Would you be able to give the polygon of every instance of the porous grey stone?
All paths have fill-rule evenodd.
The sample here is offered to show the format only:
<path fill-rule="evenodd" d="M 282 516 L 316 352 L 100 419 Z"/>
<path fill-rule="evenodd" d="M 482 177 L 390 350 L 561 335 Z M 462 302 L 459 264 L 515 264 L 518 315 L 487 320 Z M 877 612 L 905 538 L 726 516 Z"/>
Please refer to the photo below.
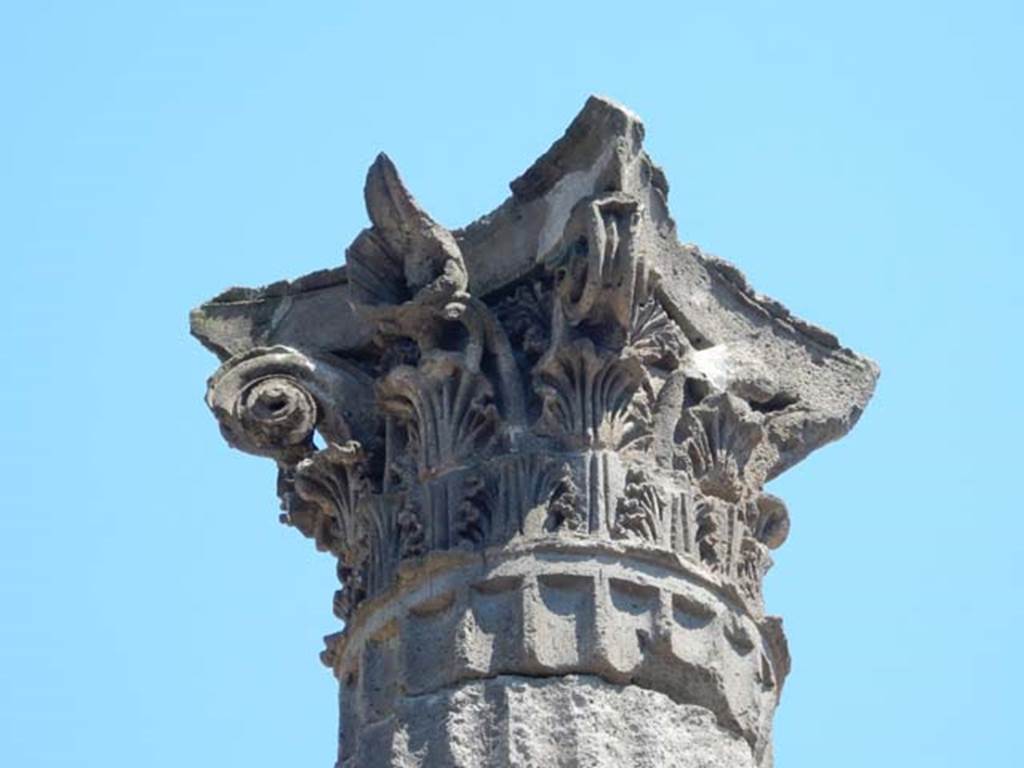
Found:
<path fill-rule="evenodd" d="M 358 750 L 341 763 L 341 768 L 382 765 L 398 768 L 432 768 L 437 765 L 458 768 L 623 768 L 754 768 L 755 764 L 747 744 L 717 724 L 713 715 L 699 707 L 676 703 L 663 694 L 633 685 L 613 685 L 595 677 L 570 675 L 556 678 L 502 677 L 465 682 L 435 693 L 400 698 L 389 715 L 360 735 Z"/>
<path fill-rule="evenodd" d="M 872 395 L 878 367 L 748 286 L 738 269 L 677 240 L 665 175 L 642 150 L 643 126 L 635 114 L 594 96 L 552 148 L 511 184 L 512 197 L 463 230 L 447 231 L 418 205 L 385 155 L 368 171 L 365 194 L 371 226 L 355 236 L 342 267 L 260 289 L 233 288 L 192 312 L 192 332 L 224 362 L 209 382 L 207 401 L 231 446 L 276 461 L 283 519 L 337 558 L 340 583 L 333 606 L 345 629 L 328 637 L 322 657 L 341 683 L 340 766 L 769 766 L 772 718 L 790 663 L 780 619 L 764 615 L 761 582 L 791 526 L 783 500 L 762 491 L 764 483 L 853 426 Z"/>

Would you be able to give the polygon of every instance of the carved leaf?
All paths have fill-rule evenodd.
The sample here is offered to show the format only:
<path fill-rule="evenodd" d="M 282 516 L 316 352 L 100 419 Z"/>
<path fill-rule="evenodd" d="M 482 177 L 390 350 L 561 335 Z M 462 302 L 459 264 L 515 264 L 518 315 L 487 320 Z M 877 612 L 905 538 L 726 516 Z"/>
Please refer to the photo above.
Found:
<path fill-rule="evenodd" d="M 422 477 L 432 476 L 460 465 L 470 457 L 488 448 L 494 438 L 498 415 L 493 402 L 493 390 L 485 376 L 465 369 L 459 355 L 435 354 L 421 361 L 419 367 L 401 366 L 394 368 L 380 384 L 378 390 L 380 406 L 385 413 L 395 416 L 406 429 L 417 466 Z"/>
<path fill-rule="evenodd" d="M 363 502 L 369 488 L 364 472 L 365 456 L 358 442 L 352 441 L 343 445 L 332 444 L 299 463 L 294 471 L 292 480 L 299 504 L 289 504 L 288 520 L 314 538 L 319 549 L 332 552 L 339 558 L 338 575 L 343 587 L 335 602 L 335 611 L 345 619 L 365 595 L 364 573 L 368 565 L 370 531 Z M 303 514 L 308 516 L 311 509 L 316 510 L 312 532 L 308 532 L 298 518 Z"/>
<path fill-rule="evenodd" d="M 633 442 L 650 435 L 651 423 L 650 404 L 653 398 L 644 367 L 636 357 L 598 353 L 590 340 L 585 338 L 563 346 L 545 356 L 534 369 L 536 389 L 542 400 L 542 413 L 539 429 L 545 433 L 560 438 L 568 445 L 575 447 L 596 447 L 623 448 Z"/>
<path fill-rule="evenodd" d="M 686 351 L 687 345 L 681 330 L 665 311 L 660 302 L 652 296 L 647 301 L 634 304 L 628 342 L 629 346 L 645 364 L 659 366 L 668 370 L 677 368 Z"/>
<path fill-rule="evenodd" d="M 460 249 L 451 233 L 435 221 L 422 209 L 403 184 L 392 161 L 382 152 L 368 170 L 364 192 L 367 210 L 374 227 L 361 234 L 347 251 L 347 262 L 356 300 L 366 304 L 397 304 L 411 300 L 443 306 L 455 294 L 466 290 L 468 280 Z"/>
<path fill-rule="evenodd" d="M 619 499 L 616 510 L 616 523 L 611 535 L 616 538 L 628 538 L 635 537 L 654 544 L 664 541 L 665 531 L 663 516 L 666 505 L 663 495 L 642 469 L 635 468 L 628 470 L 623 496 Z"/>
<path fill-rule="evenodd" d="M 294 483 L 297 494 L 305 501 L 318 507 L 322 515 L 333 522 L 331 530 L 332 541 L 316 541 L 319 547 L 338 553 L 348 564 L 355 564 L 364 557 L 366 532 L 364 522 L 359 516 L 360 501 L 368 491 L 368 483 L 364 474 L 365 455 L 359 443 L 352 441 L 342 445 L 332 444 L 299 463 L 294 470 Z"/>
<path fill-rule="evenodd" d="M 548 454 L 521 453 L 505 455 L 494 464 L 493 489 L 488 495 L 493 504 L 488 522 L 490 541 L 501 544 L 517 535 L 536 536 L 554 530 L 565 519 L 576 520 L 580 515 L 576 510 L 579 500 L 573 480 L 571 466 Z M 550 504 L 560 499 L 553 511 Z"/>
<path fill-rule="evenodd" d="M 745 402 L 729 394 L 719 393 L 706 398 L 699 404 L 683 411 L 677 430 L 682 445 L 676 461 L 677 468 L 686 469 L 704 493 L 737 502 L 744 494 L 759 489 L 764 478 L 760 476 L 748 477 L 746 470 L 756 449 L 764 437 L 764 428 Z"/>

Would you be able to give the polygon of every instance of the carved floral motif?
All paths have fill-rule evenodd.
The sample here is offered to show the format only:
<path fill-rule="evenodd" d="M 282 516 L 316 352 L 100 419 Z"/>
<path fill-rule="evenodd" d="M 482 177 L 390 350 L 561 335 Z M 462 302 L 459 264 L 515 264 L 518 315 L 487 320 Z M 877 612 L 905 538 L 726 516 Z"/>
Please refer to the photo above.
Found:
<path fill-rule="evenodd" d="M 667 370 L 674 370 L 683 358 L 688 347 L 683 333 L 665 311 L 659 300 L 652 296 L 643 302 L 635 302 L 632 311 L 628 339 L 628 347 L 647 365 L 659 366 Z"/>
<path fill-rule="evenodd" d="M 665 538 L 665 521 L 664 516 L 667 504 L 663 494 L 644 470 L 635 467 L 627 472 L 625 489 L 618 502 L 615 526 L 611 534 L 616 538 L 626 538 L 635 537 L 653 544 L 661 543 Z"/>
<path fill-rule="evenodd" d="M 366 193 L 372 227 L 359 235 L 348 251 L 348 274 L 357 311 L 377 330 L 369 346 L 355 359 L 314 359 L 287 347 L 258 348 L 229 360 L 211 380 L 208 401 L 232 446 L 276 459 L 285 521 L 337 556 L 342 585 L 335 608 L 343 616 L 394 580 L 398 562 L 439 549 L 497 547 L 515 538 L 567 533 L 607 537 L 667 548 L 736 583 L 744 595 L 759 601 L 761 579 L 770 562 L 766 551 L 784 540 L 789 521 L 781 501 L 760 492 L 765 472 L 757 453 L 764 439 L 763 416 L 733 394 L 714 391 L 707 381 L 691 382 L 685 363 L 693 349 L 657 294 L 658 277 L 644 256 L 645 210 L 637 198 L 619 191 L 584 198 L 572 209 L 559 240 L 536 269 L 492 298 L 472 295 L 457 240 L 420 208 L 383 155 L 368 173 Z"/>
<path fill-rule="evenodd" d="M 649 403 L 653 395 L 647 387 L 647 374 L 638 358 L 632 357 L 618 357 L 597 350 L 590 339 L 584 338 L 562 346 L 545 356 L 534 369 L 536 389 L 543 403 L 542 416 L 538 428 L 546 434 L 561 438 L 568 447 L 599 447 L 617 449 L 625 447 L 634 441 L 649 436 L 651 417 Z"/>
<path fill-rule="evenodd" d="M 298 497 L 317 508 L 324 523 L 317 526 L 314 537 L 319 548 L 339 554 L 351 567 L 361 561 L 364 556 L 365 523 L 360 517 L 360 500 L 369 488 L 364 473 L 365 456 L 360 444 L 354 440 L 343 445 L 331 444 L 325 449 L 314 453 L 297 465 L 293 474 L 293 483 Z"/>
<path fill-rule="evenodd" d="M 404 429 L 422 479 L 459 466 L 478 452 L 486 452 L 495 437 L 499 413 L 493 402 L 493 389 L 486 377 L 467 368 L 457 355 L 437 353 L 421 362 L 418 367 L 400 366 L 393 369 L 379 385 L 379 402 L 384 413 L 395 416 Z"/>
<path fill-rule="evenodd" d="M 703 493 L 731 501 L 738 501 L 751 487 L 759 489 L 760 483 L 746 476 L 748 466 L 765 433 L 758 418 L 745 403 L 731 394 L 720 393 L 707 397 L 699 404 L 683 411 L 677 431 L 681 443 L 675 466 L 684 469 L 695 479 Z"/>

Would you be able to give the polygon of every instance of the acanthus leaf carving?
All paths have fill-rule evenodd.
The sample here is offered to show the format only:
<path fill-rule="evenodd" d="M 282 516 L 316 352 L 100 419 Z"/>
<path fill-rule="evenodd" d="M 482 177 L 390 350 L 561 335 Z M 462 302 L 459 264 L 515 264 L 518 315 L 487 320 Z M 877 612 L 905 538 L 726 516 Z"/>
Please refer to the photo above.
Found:
<path fill-rule="evenodd" d="M 705 494 L 731 501 L 736 501 L 758 491 L 763 483 L 763 476 L 759 476 L 752 460 L 764 436 L 764 429 L 759 419 L 743 401 L 729 393 L 717 393 L 709 396 L 696 405 L 683 410 L 677 428 L 680 447 L 675 463 L 677 468 L 686 470 Z M 754 468 L 753 475 L 747 468 Z"/>
<path fill-rule="evenodd" d="M 650 367 L 657 366 L 667 371 L 677 367 L 686 347 L 684 338 L 653 293 L 658 278 L 644 258 L 640 229 L 644 218 L 641 203 L 629 194 L 615 192 L 584 199 L 575 206 L 566 224 L 560 244 L 544 264 L 554 277 L 548 348 L 532 370 L 542 402 L 541 429 L 571 447 L 642 448 L 652 436 L 651 410 L 655 399 Z"/>
<path fill-rule="evenodd" d="M 345 265 L 256 289 L 231 289 L 192 313 L 192 333 L 226 362 L 211 381 L 207 400 L 231 446 L 275 460 L 285 520 L 338 559 L 334 611 L 347 623 L 322 656 L 342 681 L 346 733 L 338 764 L 374 762 L 382 723 L 396 713 L 396 727 L 420 721 L 419 704 L 470 679 L 498 683 L 512 675 L 586 676 L 668 694 L 674 704 L 702 707 L 746 759 L 741 739 L 751 747 L 752 764 L 770 764 L 769 719 L 789 665 L 781 625 L 763 613 L 761 583 L 790 527 L 786 506 L 762 488 L 766 481 L 853 426 L 871 395 L 878 368 L 751 288 L 738 270 L 679 242 L 667 206 L 668 182 L 642 149 L 643 126 L 627 109 L 593 98 L 563 137 L 512 186 L 512 197 L 481 219 L 453 232 L 432 219 L 410 194 L 387 155 L 379 155 L 367 173 L 364 195 L 370 223 L 347 248 Z M 447 647 L 455 663 L 435 663 Z"/>
<path fill-rule="evenodd" d="M 589 338 L 581 338 L 572 343 L 563 345 L 549 352 L 534 368 L 535 388 L 542 401 L 542 411 L 538 431 L 559 438 L 571 448 L 592 447 L 625 448 L 635 441 L 650 437 L 652 392 L 649 387 L 647 373 L 639 359 L 633 356 L 616 356 L 597 350 Z"/>
<path fill-rule="evenodd" d="M 341 445 L 331 444 L 303 460 L 296 466 L 293 476 L 294 490 L 304 502 L 315 505 L 323 517 L 331 521 L 330 531 L 316 537 L 319 548 L 336 553 L 351 564 L 362 559 L 365 547 L 365 526 L 360 517 L 360 503 L 370 488 L 364 472 L 365 456 L 361 445 L 354 440 Z"/>
<path fill-rule="evenodd" d="M 379 401 L 382 412 L 395 418 L 404 429 L 421 478 L 430 477 L 460 466 L 471 457 L 487 450 L 497 435 L 498 413 L 493 401 L 493 387 L 484 375 L 467 367 L 459 354 L 451 353 L 434 353 L 422 360 L 417 367 L 399 366 L 391 370 L 378 386 Z"/>
<path fill-rule="evenodd" d="M 555 454 L 530 452 L 508 454 L 496 459 L 489 467 L 490 474 L 486 487 L 488 544 L 499 544 L 520 536 L 533 537 L 552 532 L 567 518 L 572 525 L 580 518 L 578 490 L 573 480 L 572 467 Z M 553 512 L 550 504 L 557 501 Z"/>
<path fill-rule="evenodd" d="M 774 501 L 762 502 L 760 498 L 756 501 L 730 502 L 716 496 L 703 496 L 698 503 L 696 515 L 697 530 L 695 538 L 699 560 L 704 567 L 734 583 L 743 596 L 759 604 L 762 598 L 761 592 L 764 576 L 773 564 L 769 551 L 771 544 L 780 545 L 784 539 L 780 514 L 784 507 L 775 503 L 778 499 L 762 495 Z"/>
<path fill-rule="evenodd" d="M 658 366 L 668 371 L 676 369 L 686 353 L 688 346 L 683 333 L 667 313 L 657 298 L 652 295 L 646 301 L 634 303 L 628 337 L 628 347 L 648 366 Z"/>
<path fill-rule="evenodd" d="M 461 252 L 453 234 L 432 219 L 407 191 L 390 159 L 382 153 L 369 169 L 365 190 L 366 205 L 374 227 L 362 233 L 349 249 L 348 258 L 357 308 L 377 328 L 378 360 L 382 376 L 377 388 L 380 408 L 406 431 L 406 445 L 398 446 L 389 428 L 385 485 L 396 475 L 402 475 L 400 451 L 411 449 L 420 480 L 455 468 L 476 452 L 485 450 L 502 433 L 514 444 L 526 427 L 525 400 L 515 359 L 504 330 L 485 304 L 467 293 L 468 278 Z M 486 359 L 493 363 L 494 381 L 480 369 Z M 410 340 L 415 346 L 415 355 L 408 349 Z"/>
<path fill-rule="evenodd" d="M 665 521 L 664 517 L 667 503 L 662 492 L 643 469 L 632 468 L 627 471 L 625 487 L 616 507 L 616 522 L 611 534 L 615 538 L 636 538 L 652 544 L 659 544 L 666 540 Z"/>
<path fill-rule="evenodd" d="M 368 540 L 371 531 L 366 518 L 365 500 L 370 489 L 365 473 L 365 455 L 361 445 L 354 440 L 341 445 L 331 444 L 303 460 L 295 467 L 292 480 L 295 492 L 287 506 L 287 520 L 314 539 L 318 549 L 331 552 L 339 559 L 338 574 L 343 587 L 336 610 L 347 616 L 366 595 L 365 574 L 370 553 Z M 300 515 L 310 518 L 310 510 L 314 510 L 312 531 L 308 533 L 296 519 Z"/>
<path fill-rule="evenodd" d="M 462 311 L 467 294 L 468 275 L 462 254 L 452 234 L 428 215 L 407 190 L 390 158 L 381 153 L 369 169 L 364 190 L 366 205 L 373 227 L 360 235 L 346 253 L 354 299 L 362 312 L 386 336 L 414 338 L 424 350 L 435 347 L 440 318 L 455 318 Z"/>
<path fill-rule="evenodd" d="M 735 395 L 712 391 L 708 380 L 695 389 L 688 360 L 693 343 L 671 313 L 646 255 L 649 220 L 640 199 L 624 192 L 606 192 L 583 198 L 572 208 L 557 244 L 537 267 L 489 297 L 469 296 L 466 266 L 456 237 L 426 214 L 407 191 L 390 160 L 381 155 L 367 174 L 366 199 L 372 227 L 359 234 L 348 251 L 349 299 L 376 331 L 351 359 L 326 362 L 285 347 L 260 348 L 227 362 L 211 383 L 209 401 L 233 446 L 276 459 L 286 521 L 338 556 L 345 586 L 340 601 L 347 611 L 367 593 L 387 583 L 397 562 L 438 548 L 493 546 L 518 535 L 541 536 L 557 531 L 641 541 L 695 557 L 717 573 L 756 574 L 759 548 L 779 545 L 789 524 L 783 506 L 759 491 L 765 475 L 757 452 L 763 440 L 763 417 Z M 609 487 L 608 457 L 614 451 L 626 475 L 623 487 Z M 354 386 L 347 366 L 366 372 Z M 318 452 L 313 435 L 320 435 L 328 447 Z M 670 466 L 684 473 L 667 480 Z"/>

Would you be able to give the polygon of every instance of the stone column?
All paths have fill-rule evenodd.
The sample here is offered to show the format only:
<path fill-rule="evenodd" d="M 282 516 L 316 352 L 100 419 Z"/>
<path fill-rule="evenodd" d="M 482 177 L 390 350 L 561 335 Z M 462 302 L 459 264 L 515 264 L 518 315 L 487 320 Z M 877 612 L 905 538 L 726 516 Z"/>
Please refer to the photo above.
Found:
<path fill-rule="evenodd" d="M 668 210 L 666 177 L 642 149 L 643 126 L 637 117 L 612 102 L 592 97 L 561 138 L 511 186 L 512 195 L 497 209 L 461 230 L 449 231 L 432 219 L 408 193 L 389 158 L 380 154 L 369 170 L 364 193 L 372 226 L 355 236 L 343 266 L 260 289 L 232 289 L 192 312 L 192 331 L 224 363 L 209 381 L 207 400 L 229 445 L 276 461 L 283 520 L 335 557 L 341 586 L 333 602 L 344 629 L 327 637 L 322 659 L 340 682 L 341 733 L 338 766 L 486 766 L 769 766 L 772 718 L 790 663 L 780 619 L 764 614 L 761 582 L 789 529 L 788 509 L 762 486 L 816 448 L 848 432 L 872 395 L 877 367 L 750 287 L 736 267 L 679 242 Z"/>

